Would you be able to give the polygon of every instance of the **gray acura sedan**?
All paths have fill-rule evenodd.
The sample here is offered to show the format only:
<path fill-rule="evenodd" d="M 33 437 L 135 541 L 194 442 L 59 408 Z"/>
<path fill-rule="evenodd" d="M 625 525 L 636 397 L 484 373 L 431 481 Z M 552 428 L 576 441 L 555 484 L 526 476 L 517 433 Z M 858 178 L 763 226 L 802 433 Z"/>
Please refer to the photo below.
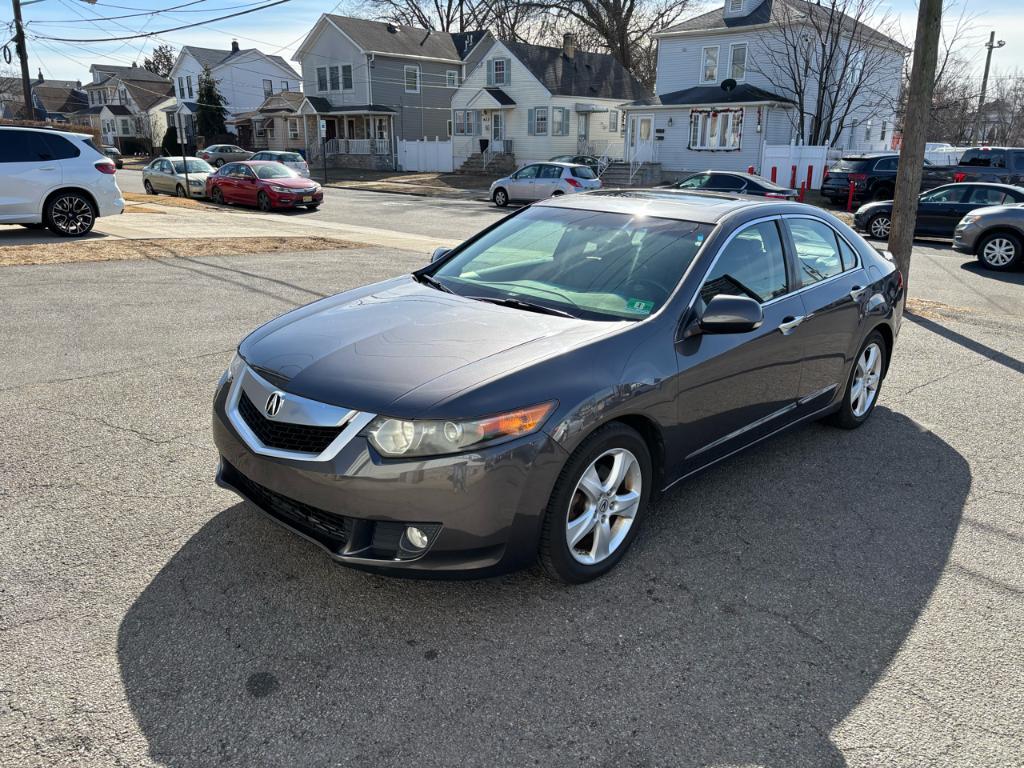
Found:
<path fill-rule="evenodd" d="M 651 498 L 699 470 L 799 422 L 826 417 L 839 428 L 856 428 L 870 417 L 890 361 L 905 302 L 902 276 L 891 261 L 836 218 L 817 208 L 788 202 L 757 202 L 727 195 L 661 191 L 604 192 L 559 198 L 515 212 L 416 272 L 317 301 L 269 322 L 244 339 L 216 391 L 212 432 L 221 457 L 217 482 L 243 496 L 281 524 L 323 547 L 337 562 L 394 574 L 493 574 L 539 561 L 551 576 L 573 584 L 607 573 L 622 558 L 641 527 Z"/>

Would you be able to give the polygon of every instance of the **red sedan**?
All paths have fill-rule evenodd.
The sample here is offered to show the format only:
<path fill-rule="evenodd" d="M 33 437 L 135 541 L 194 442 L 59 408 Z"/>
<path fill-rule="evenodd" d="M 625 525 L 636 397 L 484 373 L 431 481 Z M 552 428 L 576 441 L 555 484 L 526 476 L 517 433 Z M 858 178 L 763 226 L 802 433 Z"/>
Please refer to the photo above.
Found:
<path fill-rule="evenodd" d="M 263 211 L 284 208 L 304 207 L 314 211 L 323 201 L 323 189 L 318 183 L 302 177 L 291 169 L 277 162 L 263 161 L 244 161 L 225 164 L 206 178 L 206 195 L 216 203 L 237 203 L 256 206 Z"/>

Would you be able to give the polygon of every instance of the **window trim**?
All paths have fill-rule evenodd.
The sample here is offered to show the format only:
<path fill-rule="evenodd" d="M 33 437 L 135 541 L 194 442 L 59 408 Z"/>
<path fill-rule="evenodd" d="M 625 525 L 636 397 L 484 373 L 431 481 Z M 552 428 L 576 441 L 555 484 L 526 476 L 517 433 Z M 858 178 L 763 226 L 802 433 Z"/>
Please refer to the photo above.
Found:
<path fill-rule="evenodd" d="M 551 126 L 551 114 L 548 106 L 534 107 L 533 136 L 551 136 L 550 130 Z M 544 116 L 544 132 L 538 131 L 539 119 L 542 109 Z"/>
<path fill-rule="evenodd" d="M 328 84 L 329 92 L 340 92 L 342 84 L 341 75 L 341 69 L 339 65 L 335 64 L 327 66 L 328 74 Z M 336 81 L 337 86 L 334 85 Z"/>
<path fill-rule="evenodd" d="M 845 243 L 855 255 L 856 263 L 848 269 L 842 268 L 843 261 L 841 251 L 839 252 L 841 270 L 836 274 L 812 283 L 805 283 L 802 274 L 796 271 L 795 278 L 800 287 L 791 293 L 800 292 L 826 284 L 831 281 L 860 269 L 863 261 L 861 254 L 857 248 L 833 226 L 829 222 L 807 214 L 786 214 L 781 217 L 785 225 L 784 230 L 786 236 L 787 246 L 792 252 L 793 266 L 799 261 L 799 255 L 797 254 L 795 242 L 789 229 L 788 220 L 799 219 L 811 220 L 824 226 L 831 231 L 837 240 L 837 249 L 839 249 L 839 240 Z"/>
<path fill-rule="evenodd" d="M 342 64 L 340 67 L 340 87 L 341 91 L 350 91 L 354 90 L 354 83 L 353 66 L 350 64 Z M 346 76 L 346 70 L 347 72 L 347 79 Z M 346 81 L 348 84 L 346 87 Z"/>
<path fill-rule="evenodd" d="M 691 151 L 726 152 L 742 151 L 743 143 L 743 123 L 746 110 L 742 107 L 727 107 L 722 109 L 710 108 L 691 108 L 689 115 L 690 122 L 687 149 Z M 726 128 L 731 128 L 738 118 L 738 143 L 734 146 L 711 146 L 699 143 L 701 132 L 698 127 L 696 144 L 693 138 L 694 120 L 710 122 L 712 115 L 716 115 L 720 120 L 724 114 L 730 120 Z M 727 130 L 726 135 L 732 136 L 733 130 Z M 716 127 L 716 131 L 720 131 L 721 127 Z"/>
<path fill-rule="evenodd" d="M 452 89 L 457 89 L 459 86 L 459 71 L 457 70 L 450 69 L 446 71 L 446 87 Z"/>
<path fill-rule="evenodd" d="M 745 41 L 743 42 L 730 43 L 729 48 L 729 57 L 727 74 L 730 79 L 735 79 L 737 83 L 745 82 L 748 70 L 749 58 L 749 44 Z M 745 51 L 744 57 L 743 74 L 740 78 L 733 75 L 734 63 L 734 54 L 735 48 L 743 47 Z"/>
<path fill-rule="evenodd" d="M 290 117 L 286 119 L 286 126 L 287 134 L 289 139 L 299 139 L 299 118 Z M 294 134 L 292 130 L 294 124 Z"/>
<path fill-rule="evenodd" d="M 421 73 L 419 65 L 404 65 L 403 70 L 403 86 L 405 94 L 417 94 L 421 92 Z M 416 72 L 416 84 L 414 89 L 409 89 L 409 75 L 410 71 Z"/>
<path fill-rule="evenodd" d="M 321 67 L 316 67 L 315 73 L 317 89 L 317 93 L 324 93 L 329 92 L 329 81 L 327 68 L 325 65 Z M 320 75 L 321 71 L 323 74 L 323 79 L 321 82 Z M 320 87 L 322 82 L 324 87 Z"/>
<path fill-rule="evenodd" d="M 273 80 L 264 78 L 262 82 L 264 98 L 268 98 L 274 93 L 273 88 Z"/>
<path fill-rule="evenodd" d="M 720 61 L 721 45 L 701 46 L 700 70 L 699 75 L 701 84 L 712 84 L 718 82 L 718 75 L 720 67 Z M 710 79 L 705 79 L 705 75 L 707 70 L 706 55 L 706 51 L 715 50 L 715 75 Z"/>
<path fill-rule="evenodd" d="M 495 57 L 490 60 L 492 80 L 494 86 L 501 86 L 508 85 L 508 67 L 506 64 L 507 60 L 506 57 Z M 497 65 L 500 61 L 502 65 L 502 77 L 500 81 L 498 80 L 497 71 Z"/>

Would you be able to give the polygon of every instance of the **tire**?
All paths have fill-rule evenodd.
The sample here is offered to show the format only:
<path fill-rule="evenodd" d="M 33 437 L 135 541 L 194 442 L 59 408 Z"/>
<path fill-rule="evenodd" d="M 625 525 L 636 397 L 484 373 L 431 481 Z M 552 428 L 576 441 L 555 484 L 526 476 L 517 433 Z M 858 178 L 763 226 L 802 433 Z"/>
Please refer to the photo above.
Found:
<path fill-rule="evenodd" d="M 569 457 L 558 478 L 549 501 L 542 528 L 539 549 L 539 560 L 545 572 L 550 578 L 569 584 L 584 583 L 607 573 L 621 560 L 639 530 L 651 494 L 653 477 L 651 456 L 646 444 L 638 432 L 623 424 L 614 422 L 595 431 Z M 589 496 L 581 487 L 585 477 L 594 471 L 603 488 L 594 485 L 596 497 Z M 616 466 L 616 456 L 621 457 L 622 479 L 617 488 L 609 489 L 612 468 Z M 602 531 L 607 545 L 606 554 L 597 541 Z M 632 510 L 632 517 L 616 514 L 615 509 Z M 570 547 L 569 536 L 578 536 L 576 546 Z M 620 506 L 608 503 L 616 500 Z"/>
<path fill-rule="evenodd" d="M 506 207 L 509 202 L 509 197 L 507 191 L 502 188 L 498 188 L 493 195 L 493 201 L 497 207 Z"/>
<path fill-rule="evenodd" d="M 152 185 L 149 180 L 144 180 L 144 186 L 145 192 L 149 195 L 157 195 L 158 193 Z"/>
<path fill-rule="evenodd" d="M 272 205 L 269 197 L 266 193 L 262 191 L 258 193 L 257 204 L 260 211 L 265 212 L 270 212 L 272 209 Z"/>
<path fill-rule="evenodd" d="M 92 230 L 97 214 L 95 207 L 91 201 L 81 194 L 74 192 L 63 192 L 55 195 L 47 202 L 44 212 L 44 220 L 48 229 L 55 234 L 64 237 L 79 237 L 83 236 Z"/>
<path fill-rule="evenodd" d="M 219 205 L 224 205 L 224 200 L 222 191 L 219 186 L 214 186 L 211 193 L 211 198 L 214 204 Z"/>
<path fill-rule="evenodd" d="M 871 217 L 868 221 L 865 227 L 866 232 L 872 239 L 887 240 L 890 234 L 892 221 L 890 213 L 879 213 Z"/>
<path fill-rule="evenodd" d="M 860 348 L 851 371 L 840 409 L 827 418 L 832 425 L 845 429 L 854 429 L 862 425 L 871 415 L 875 407 L 886 370 L 890 351 L 883 335 L 877 330 L 869 334 Z M 865 358 L 872 347 L 876 349 L 878 356 L 871 365 L 862 366 L 862 361 L 872 362 L 872 358 Z M 868 390 L 866 403 L 860 403 L 859 394 L 867 384 Z M 865 382 L 865 371 L 869 372 L 869 378 Z M 873 389 L 869 382 L 873 379 Z"/>
<path fill-rule="evenodd" d="M 557 190 L 552 193 L 551 197 L 556 197 L 563 196 L 565 193 L 560 190 Z"/>
<path fill-rule="evenodd" d="M 176 187 L 176 197 L 183 198 L 187 197 L 185 190 L 183 186 L 179 184 Z"/>
<path fill-rule="evenodd" d="M 982 266 L 995 271 L 1010 271 L 1021 265 L 1024 246 L 1019 236 L 1008 232 L 997 232 L 986 236 L 981 239 L 977 248 L 977 257 Z"/>
<path fill-rule="evenodd" d="M 218 159 L 214 161 L 213 165 L 218 168 L 222 167 L 224 165 L 225 161 L 222 159 Z"/>

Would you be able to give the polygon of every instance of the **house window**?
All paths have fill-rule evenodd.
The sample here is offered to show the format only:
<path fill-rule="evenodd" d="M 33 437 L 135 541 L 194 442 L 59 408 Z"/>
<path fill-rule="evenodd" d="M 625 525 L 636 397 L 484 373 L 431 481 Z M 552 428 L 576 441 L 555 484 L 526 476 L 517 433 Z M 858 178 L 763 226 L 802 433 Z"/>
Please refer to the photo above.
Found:
<path fill-rule="evenodd" d="M 121 133 L 124 135 L 131 135 L 130 123 L 127 118 L 121 118 Z"/>
<path fill-rule="evenodd" d="M 558 107 L 552 108 L 552 135 L 569 135 L 570 110 L 566 108 Z M 581 119 L 586 120 L 581 114 Z"/>
<path fill-rule="evenodd" d="M 880 140 L 884 142 L 886 138 L 887 128 L 887 121 L 882 120 L 880 135 Z"/>
<path fill-rule="evenodd" d="M 266 121 L 265 124 L 266 136 L 269 138 L 274 138 L 275 134 L 275 119 L 271 118 Z"/>
<path fill-rule="evenodd" d="M 730 0 L 730 12 L 737 12 L 742 11 L 743 7 L 743 0 Z"/>
<path fill-rule="evenodd" d="M 701 82 L 708 83 L 717 81 L 718 64 L 719 50 L 719 46 L 710 46 L 702 48 L 702 59 Z"/>
<path fill-rule="evenodd" d="M 868 121 L 865 126 L 864 137 L 864 141 L 870 141 L 871 137 L 871 121 Z"/>
<path fill-rule="evenodd" d="M 507 85 L 507 63 L 506 59 L 492 59 L 493 79 L 494 85 Z"/>
<path fill-rule="evenodd" d="M 453 134 L 453 121 L 448 119 L 446 127 L 446 135 L 450 138 Z"/>
<path fill-rule="evenodd" d="M 406 93 L 420 93 L 420 69 L 418 65 L 408 65 L 404 67 L 404 84 Z"/>
<path fill-rule="evenodd" d="M 456 110 L 454 113 L 454 127 L 455 135 L 476 135 L 474 114 L 476 113 L 472 110 Z"/>
<path fill-rule="evenodd" d="M 184 99 L 185 97 L 184 79 L 180 75 L 177 79 L 178 87 L 178 99 Z"/>
<path fill-rule="evenodd" d="M 743 109 L 732 109 L 730 110 L 692 110 L 690 117 L 690 139 L 688 148 L 696 150 L 740 150 L 741 144 Z"/>
<path fill-rule="evenodd" d="M 534 129 L 533 133 L 536 135 L 547 135 L 548 129 L 548 107 L 539 107 L 534 109 Z"/>
<path fill-rule="evenodd" d="M 136 135 L 143 135 L 143 126 L 142 119 L 137 116 L 134 120 L 134 129 Z"/>
<path fill-rule="evenodd" d="M 340 90 L 340 81 L 339 66 L 331 66 L 328 68 L 329 78 L 329 86 L 331 91 L 336 91 Z"/>
<path fill-rule="evenodd" d="M 327 67 L 318 67 L 316 71 L 317 73 L 317 88 L 318 92 L 324 92 L 328 90 Z"/>
<path fill-rule="evenodd" d="M 352 65 L 342 65 L 341 69 L 342 79 L 342 86 L 343 90 L 353 90 L 353 84 Z"/>
<path fill-rule="evenodd" d="M 619 131 L 619 120 L 620 122 L 619 112 L 615 110 L 610 110 L 608 120 L 608 131 L 616 135 Z"/>
<path fill-rule="evenodd" d="M 866 54 L 863 50 L 852 52 L 850 59 L 850 68 L 849 79 L 852 85 L 858 84 L 863 74 Z"/>
<path fill-rule="evenodd" d="M 446 84 L 448 88 L 457 88 L 459 85 L 459 72 L 456 70 L 447 70 L 446 75 Z"/>
<path fill-rule="evenodd" d="M 297 139 L 299 136 L 299 122 L 297 118 L 288 118 L 287 121 L 288 139 Z"/>
<path fill-rule="evenodd" d="M 273 87 L 272 80 L 268 79 L 262 79 L 264 98 L 270 97 L 273 93 Z"/>
<path fill-rule="evenodd" d="M 730 56 L 729 77 L 738 81 L 742 81 L 745 77 L 747 66 L 747 43 L 731 44 L 730 51 Z"/>
<path fill-rule="evenodd" d="M 280 88 L 281 92 L 285 92 L 289 91 L 289 84 L 287 80 L 282 80 L 284 81 L 280 81 Z"/>
<path fill-rule="evenodd" d="M 264 137 L 266 134 L 264 121 L 256 120 L 258 121 L 254 121 L 255 135 L 260 138 Z"/>
<path fill-rule="evenodd" d="M 186 81 L 188 96 L 190 99 L 194 97 L 193 91 L 192 76 L 186 76 Z"/>

